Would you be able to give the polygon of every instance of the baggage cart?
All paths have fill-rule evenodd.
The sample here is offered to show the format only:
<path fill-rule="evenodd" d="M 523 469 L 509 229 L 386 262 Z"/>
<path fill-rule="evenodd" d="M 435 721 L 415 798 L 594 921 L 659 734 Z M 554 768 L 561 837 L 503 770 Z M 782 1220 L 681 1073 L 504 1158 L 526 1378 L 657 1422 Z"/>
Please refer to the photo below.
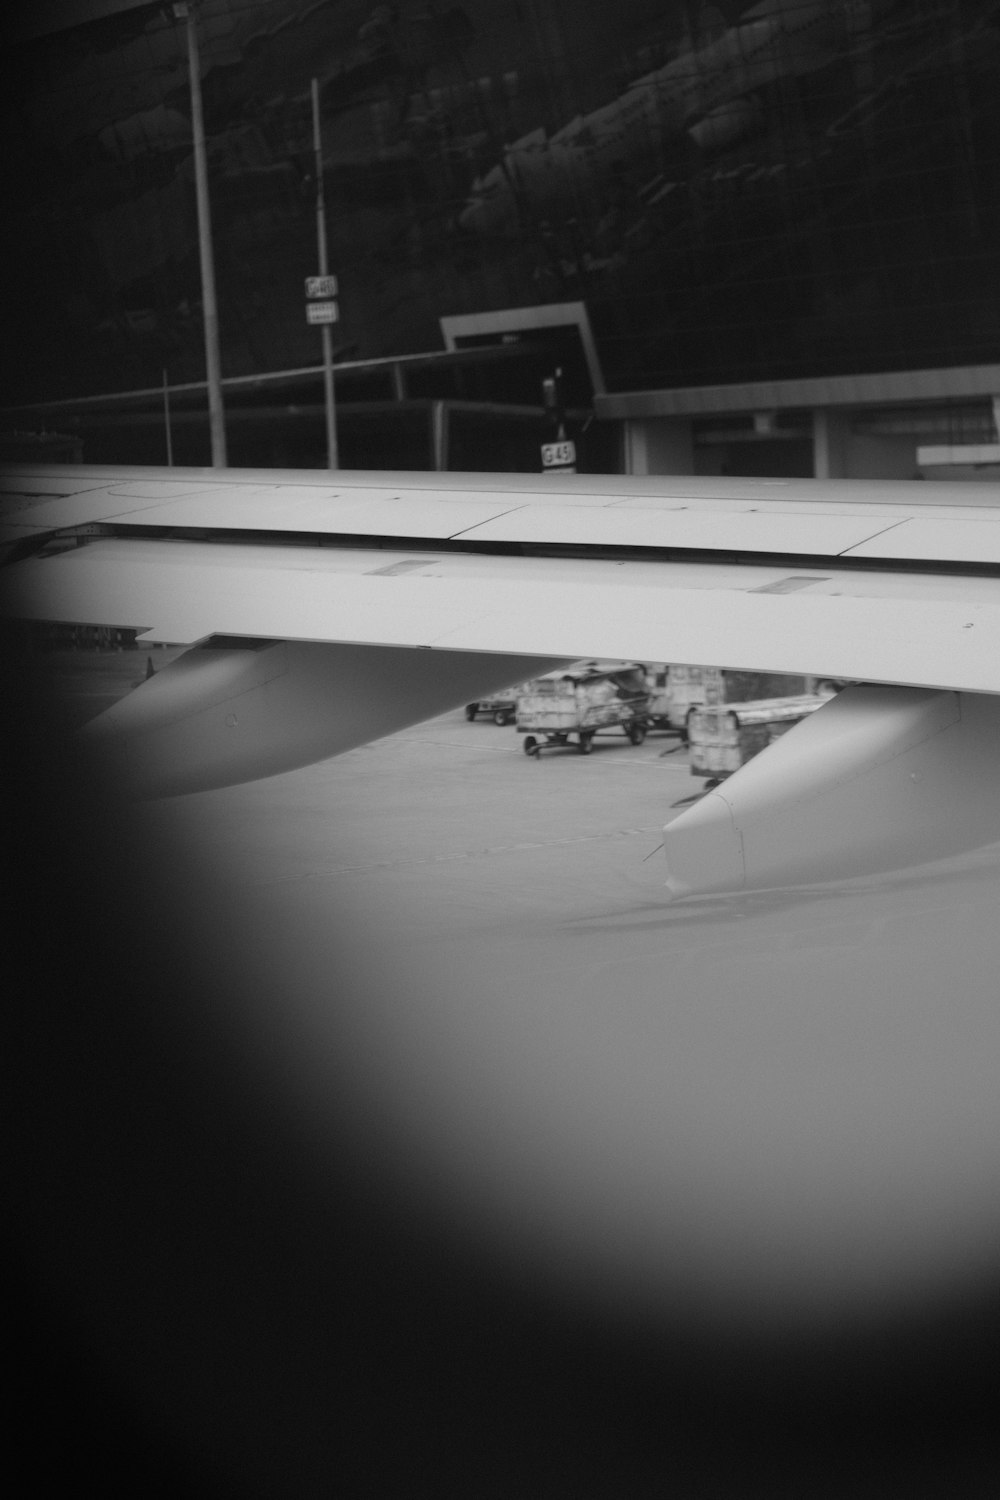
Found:
<path fill-rule="evenodd" d="M 686 721 L 689 708 L 705 701 L 705 682 L 711 673 L 721 677 L 720 669 L 658 662 L 645 662 L 644 666 L 646 674 L 650 699 L 649 706 L 649 727 L 678 734 L 683 741 L 686 734 Z"/>
<path fill-rule="evenodd" d="M 813 679 L 785 674 L 760 673 L 706 666 L 645 662 L 644 666 L 650 693 L 649 717 L 650 727 L 679 735 L 682 741 L 686 740 L 689 709 L 699 705 L 753 701 L 825 691 L 823 686 L 816 686 Z M 831 684 L 828 691 L 833 692 L 838 684 Z"/>
<path fill-rule="evenodd" d="M 518 687 L 510 687 L 491 697 L 481 699 L 466 704 L 464 710 L 466 719 L 471 722 L 480 716 L 487 716 L 496 724 L 500 726 L 512 724 L 515 720 Z"/>
<path fill-rule="evenodd" d="M 708 778 L 713 785 L 726 778 L 777 738 L 828 701 L 828 696 L 817 694 L 803 694 L 793 696 L 734 703 L 694 706 L 689 710 L 687 724 L 690 771 L 692 775 Z"/>
<path fill-rule="evenodd" d="M 648 693 L 645 674 L 638 662 L 588 662 L 567 671 L 556 671 L 524 685 L 517 697 L 516 722 L 518 732 L 524 735 L 523 748 L 527 755 L 537 757 L 544 747 L 567 747 L 574 742 L 579 753 L 590 754 L 596 735 L 610 732 L 623 733 L 634 746 L 643 743 L 648 725 Z"/>

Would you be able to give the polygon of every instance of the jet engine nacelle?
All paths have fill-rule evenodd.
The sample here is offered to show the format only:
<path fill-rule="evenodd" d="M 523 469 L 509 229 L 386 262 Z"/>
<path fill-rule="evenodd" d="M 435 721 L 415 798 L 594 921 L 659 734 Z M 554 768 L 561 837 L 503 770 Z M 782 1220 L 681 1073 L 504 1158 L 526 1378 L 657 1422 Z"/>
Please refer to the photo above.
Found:
<path fill-rule="evenodd" d="M 740 891 L 838 879 L 909 867 L 1000 840 L 1000 696 L 857 684 L 850 686 L 740 769 L 664 829 L 669 889 L 676 895 Z"/>
<path fill-rule="evenodd" d="M 295 769 L 370 741 L 562 664 L 563 659 L 342 644 L 276 641 L 210 642 L 184 653 L 86 726 L 82 735 L 116 785 L 138 797 L 160 797 L 232 785 Z"/>

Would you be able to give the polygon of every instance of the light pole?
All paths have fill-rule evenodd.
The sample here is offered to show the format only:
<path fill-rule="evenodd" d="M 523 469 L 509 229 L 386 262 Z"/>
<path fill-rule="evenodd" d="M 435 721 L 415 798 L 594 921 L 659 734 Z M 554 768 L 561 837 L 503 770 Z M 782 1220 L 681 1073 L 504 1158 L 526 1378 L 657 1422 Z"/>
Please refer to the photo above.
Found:
<path fill-rule="evenodd" d="M 221 385 L 218 320 L 211 228 L 211 220 L 201 88 L 201 74 L 195 0 L 183 0 L 173 6 L 175 16 L 186 21 L 196 193 L 197 219 L 202 296 L 212 467 L 227 466 L 226 434 Z"/>
<path fill-rule="evenodd" d="M 312 80 L 313 141 L 315 161 L 318 267 L 320 279 L 329 275 L 328 264 L 325 213 L 325 201 L 319 99 L 319 82 L 315 76 Z M 332 335 L 329 323 L 324 322 L 321 326 L 323 357 L 328 469 L 338 469 L 338 457 L 332 353 Z"/>

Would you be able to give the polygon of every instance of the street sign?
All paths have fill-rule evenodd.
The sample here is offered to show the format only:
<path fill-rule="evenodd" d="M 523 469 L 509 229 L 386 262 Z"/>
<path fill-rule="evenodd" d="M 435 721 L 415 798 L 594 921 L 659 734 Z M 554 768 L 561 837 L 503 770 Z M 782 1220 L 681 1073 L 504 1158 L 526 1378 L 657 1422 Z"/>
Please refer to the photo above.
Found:
<path fill-rule="evenodd" d="M 305 278 L 305 295 L 307 299 L 324 299 L 336 297 L 338 292 L 338 283 L 337 276 L 332 274 L 324 274 Z"/>
<path fill-rule="evenodd" d="M 576 464 L 576 450 L 575 443 L 571 440 L 563 440 L 556 442 L 541 444 L 542 465 L 545 470 L 557 468 L 566 469 Z"/>
<path fill-rule="evenodd" d="M 307 303 L 306 308 L 307 322 L 311 324 L 329 324 L 339 322 L 339 304 L 335 301 L 324 301 L 320 302 Z"/>

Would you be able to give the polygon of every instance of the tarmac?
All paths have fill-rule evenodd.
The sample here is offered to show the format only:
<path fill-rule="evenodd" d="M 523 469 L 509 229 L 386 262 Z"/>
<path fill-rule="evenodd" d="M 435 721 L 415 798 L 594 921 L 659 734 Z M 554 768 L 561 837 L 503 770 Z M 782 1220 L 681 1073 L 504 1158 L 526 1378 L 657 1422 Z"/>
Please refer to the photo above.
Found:
<path fill-rule="evenodd" d="M 152 872 L 164 872 L 197 909 L 202 957 L 243 983 L 247 1010 L 225 1018 L 283 1079 L 313 1139 L 363 1138 L 373 1171 L 457 1234 L 566 1286 L 594 1307 L 633 1306 L 642 1320 L 683 1316 L 781 1327 L 910 1307 L 992 1268 L 999 1228 L 1000 1098 L 997 1093 L 1000 858 L 996 846 L 932 866 L 824 887 L 669 902 L 661 829 L 700 788 L 675 737 L 654 732 L 638 747 L 618 733 L 598 737 L 588 757 L 569 747 L 527 757 L 516 729 L 467 719 L 461 708 L 333 759 L 263 781 L 144 805 L 134 814 Z M 143 678 L 147 654 L 133 652 L 74 668 L 78 702 L 93 705 Z"/>
<path fill-rule="evenodd" d="M 391 907 L 395 933 L 415 941 L 497 931 L 514 938 L 517 925 L 579 920 L 589 907 L 606 914 L 610 903 L 632 911 L 638 889 L 658 898 L 665 876 L 659 846 L 672 803 L 697 794 L 702 786 L 688 772 L 686 753 L 676 736 L 652 735 L 636 748 L 619 732 L 598 736 L 589 757 L 561 746 L 527 758 L 517 730 L 482 721 L 468 723 L 460 709 L 300 772 L 185 800 L 199 803 L 248 882 L 267 888 L 292 885 L 335 901 L 356 916 Z"/>
<path fill-rule="evenodd" d="M 492 1253 L 528 1260 L 600 1306 L 633 1304 L 641 1315 L 802 1324 L 851 1305 L 858 1313 L 927 1299 L 953 1275 L 989 1263 L 1000 1214 L 989 1186 L 1000 1160 L 1000 1111 L 991 1063 L 1000 1048 L 994 903 L 1000 887 L 996 849 L 921 870 L 823 888 L 668 902 L 661 828 L 699 788 L 676 738 L 653 733 L 637 748 L 622 735 L 599 737 L 590 756 L 558 748 L 527 758 L 516 729 L 467 720 L 459 709 L 319 765 L 260 782 L 148 806 L 146 827 L 183 847 L 182 862 L 231 895 L 230 922 L 269 935 L 253 961 L 280 995 L 303 1105 L 321 1133 L 330 1128 L 330 1097 L 369 1128 L 374 1109 L 383 1168 Z"/>

